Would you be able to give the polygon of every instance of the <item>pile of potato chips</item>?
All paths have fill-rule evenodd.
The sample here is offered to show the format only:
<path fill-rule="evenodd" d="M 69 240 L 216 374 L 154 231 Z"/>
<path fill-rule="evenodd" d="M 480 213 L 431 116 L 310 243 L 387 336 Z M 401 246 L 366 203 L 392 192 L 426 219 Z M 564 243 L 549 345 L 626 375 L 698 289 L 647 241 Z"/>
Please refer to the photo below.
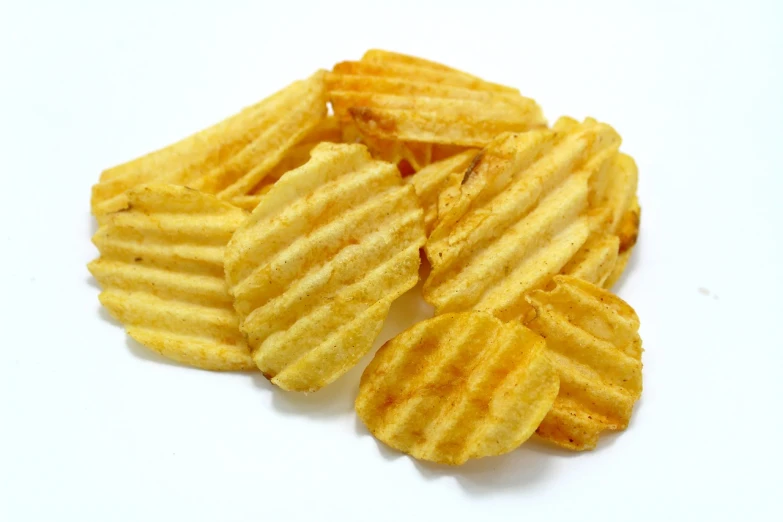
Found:
<path fill-rule="evenodd" d="M 583 123 L 564 116 L 549 127 L 538 104 L 518 91 L 428 60 L 373 49 L 358 61 L 343 62 L 295 83 L 222 122 L 167 147 L 103 172 L 92 192 L 92 210 L 100 226 L 93 240 L 101 255 L 88 266 L 102 288 L 100 301 L 136 341 L 180 363 L 210 370 L 258 370 L 282 390 L 315 391 L 339 378 L 369 352 L 395 299 L 418 284 L 421 262 L 431 265 L 422 297 L 436 308 L 436 316 L 416 324 L 386 343 L 363 372 L 355 411 L 377 439 L 418 459 L 450 464 L 511 451 L 533 435 L 574 451 L 595 448 L 601 431 L 625 429 L 642 388 L 640 323 L 632 307 L 608 291 L 625 269 L 637 238 L 640 220 L 635 161 L 620 151 L 621 137 L 611 126 L 588 117 Z"/>

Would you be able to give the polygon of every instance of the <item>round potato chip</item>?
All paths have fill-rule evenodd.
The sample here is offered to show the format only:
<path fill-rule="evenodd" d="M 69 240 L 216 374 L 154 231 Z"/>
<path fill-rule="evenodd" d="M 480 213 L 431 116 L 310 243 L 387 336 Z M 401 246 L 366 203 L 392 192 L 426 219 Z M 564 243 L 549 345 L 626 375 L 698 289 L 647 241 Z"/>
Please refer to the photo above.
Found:
<path fill-rule="evenodd" d="M 638 333 L 639 321 L 633 309 L 621 299 L 603 288 L 571 276 L 555 276 L 555 288 L 550 291 L 536 290 L 525 297 L 535 310 L 534 318 L 526 325 L 546 338 L 547 353 L 560 378 L 560 392 L 552 408 L 536 431 L 540 436 L 563 447 L 577 450 L 594 449 L 600 433 L 605 430 L 621 430 L 628 426 L 634 404 L 640 396 L 642 389 L 642 343 Z"/>
<path fill-rule="evenodd" d="M 126 205 L 122 210 L 108 214 L 92 239 L 102 255 L 87 266 L 102 287 L 99 300 L 126 328 L 129 335 L 142 344 L 166 357 L 188 365 L 211 370 L 246 370 L 255 368 L 244 338 L 238 328 L 239 319 L 233 308 L 224 277 L 223 258 L 225 246 L 236 229 L 249 216 L 246 212 L 212 196 L 181 186 L 152 184 L 139 186 L 126 193 Z"/>
<path fill-rule="evenodd" d="M 417 283 L 420 260 L 419 250 L 425 241 L 422 212 L 413 187 L 404 183 L 394 165 L 372 159 L 364 145 L 323 143 L 314 148 L 308 163 L 283 175 L 261 199 L 248 221 L 235 233 L 226 250 L 226 277 L 256 364 L 273 383 L 287 390 L 314 391 L 338 378 L 369 351 L 388 313 L 391 302 Z"/>
<path fill-rule="evenodd" d="M 505 323 L 486 313 L 470 312 L 440 315 L 417 324 L 388 342 L 381 348 L 363 374 L 355 406 L 358 415 L 374 436 L 386 444 L 419 459 L 455 465 L 463 463 L 469 459 L 502 454 L 514 449 L 531 436 L 552 405 L 558 392 L 558 378 L 545 353 L 545 342 L 541 337 L 518 323 Z"/>

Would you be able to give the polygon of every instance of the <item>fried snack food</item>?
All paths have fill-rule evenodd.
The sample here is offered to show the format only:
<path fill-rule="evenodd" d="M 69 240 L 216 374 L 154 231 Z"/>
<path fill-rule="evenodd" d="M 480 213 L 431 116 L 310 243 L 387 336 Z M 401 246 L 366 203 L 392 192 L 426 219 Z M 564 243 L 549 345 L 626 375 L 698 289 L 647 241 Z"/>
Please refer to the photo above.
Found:
<path fill-rule="evenodd" d="M 102 288 L 99 299 L 112 315 L 124 325 L 129 335 L 138 342 L 168 358 L 184 364 L 210 370 L 246 370 L 256 368 L 238 325 L 239 321 L 225 283 L 223 264 L 224 248 L 234 232 L 247 217 L 247 213 L 215 197 L 181 186 L 158 184 L 139 185 L 128 191 L 125 206 L 120 210 L 106 215 L 103 223 L 92 239 L 101 255 L 87 266 Z"/>
<path fill-rule="evenodd" d="M 359 60 L 338 63 L 326 79 L 330 99 L 337 118 L 349 128 L 351 136 L 357 135 L 381 158 L 394 162 L 405 159 L 416 172 L 435 159 L 445 159 L 444 150 L 455 154 L 463 147 L 481 147 L 488 143 L 500 133 L 507 131 L 522 131 L 547 125 L 540 108 L 533 100 L 521 96 L 518 90 L 489 82 L 455 69 L 423 59 L 385 51 L 370 50 Z"/>
<path fill-rule="evenodd" d="M 612 272 L 607 278 L 604 284 L 604 288 L 612 288 L 622 275 L 627 265 L 637 240 L 639 232 L 641 211 L 637 197 L 634 197 L 631 205 L 623 219 L 618 230 L 620 243 L 617 261 Z"/>
<path fill-rule="evenodd" d="M 340 122 L 342 138 L 342 142 L 349 143 L 361 143 L 366 145 L 374 158 L 380 159 L 397 165 L 402 175 L 406 176 L 418 171 L 433 161 L 433 156 L 435 152 L 433 145 L 427 143 L 405 142 L 376 138 L 370 136 L 362 135 L 351 120 L 350 115 L 346 115 Z M 455 150 L 455 148 L 449 148 L 444 151 L 448 153 Z M 459 148 L 454 152 L 459 152 L 465 148 Z M 444 157 L 442 149 L 438 151 Z"/>
<path fill-rule="evenodd" d="M 270 97 L 226 120 L 170 146 L 104 172 L 92 191 L 92 213 L 101 221 L 103 215 L 124 208 L 127 203 L 125 191 L 139 184 L 154 181 L 158 183 L 185 185 L 230 201 L 248 194 L 263 180 L 286 155 L 327 116 L 324 71 L 319 71 L 306 80 L 295 82 Z"/>
<path fill-rule="evenodd" d="M 333 115 L 324 119 L 299 143 L 288 151 L 280 161 L 259 184 L 254 187 L 248 195 L 233 197 L 231 203 L 250 212 L 258 205 L 262 196 L 270 190 L 275 182 L 285 173 L 304 164 L 309 160 L 311 150 L 321 142 L 339 143 L 342 137 L 341 130 L 336 119 Z"/>
<path fill-rule="evenodd" d="M 598 157 L 596 161 L 603 163 L 602 167 L 594 169 L 594 173 L 589 182 L 590 190 L 589 205 L 594 214 L 602 214 L 603 222 L 594 232 L 592 237 L 577 255 L 581 261 L 581 266 L 572 266 L 563 272 L 577 276 L 608 288 L 612 286 L 621 275 L 627 263 L 638 236 L 640 211 L 636 194 L 638 183 L 638 170 L 633 158 L 619 151 L 620 142 L 619 135 L 615 144 L 605 150 L 602 157 Z M 569 117 L 562 117 L 554 124 L 554 129 L 561 132 L 577 133 L 587 128 L 603 125 L 593 118 L 587 118 L 581 123 Z M 616 243 L 616 248 L 609 246 Z"/>
<path fill-rule="evenodd" d="M 468 312 L 441 315 L 419 323 L 384 344 L 364 372 L 355 406 L 357 413 L 372 434 L 385 444 L 419 459 L 454 465 L 462 464 L 469 459 L 502 454 L 513 450 L 530 437 L 551 407 L 558 393 L 558 377 L 547 357 L 543 339 L 519 323 L 505 323 L 486 313 Z"/>
<path fill-rule="evenodd" d="M 635 311 L 620 298 L 595 285 L 571 276 L 560 275 L 554 278 L 555 287 L 551 291 L 535 290 L 525 297 L 534 308 L 536 316 L 526 324 L 546 339 L 547 355 L 559 374 L 560 390 L 552 408 L 538 427 L 537 434 L 558 445 L 575 450 L 595 449 L 601 431 L 626 429 L 635 403 L 639 399 L 642 389 L 642 343 L 638 333 L 639 321 Z"/>
<path fill-rule="evenodd" d="M 437 218 L 440 195 L 448 190 L 454 190 L 460 186 L 463 174 L 478 153 L 477 149 L 469 149 L 449 158 L 430 164 L 415 174 L 405 178 L 406 182 L 413 185 L 419 198 L 424 211 L 425 228 L 428 235 L 434 227 Z"/>
<path fill-rule="evenodd" d="M 273 383 L 286 390 L 314 391 L 338 378 L 368 352 L 381 328 L 392 301 L 416 284 L 420 262 L 419 249 L 425 241 L 422 211 L 412 186 L 404 184 L 394 165 L 372 159 L 364 145 L 322 143 L 313 149 L 308 163 L 283 175 L 256 207 L 248 221 L 237 230 L 227 247 L 225 257 L 226 275 L 235 308 L 241 317 L 241 329 L 246 335 L 256 364 Z"/>
<path fill-rule="evenodd" d="M 589 181 L 611 156 L 620 138 L 609 125 L 596 124 L 571 132 L 558 132 L 546 129 L 500 136 L 478 154 L 462 178 L 458 192 L 440 203 L 438 221 L 424 248 L 433 268 L 423 288 L 424 298 L 441 313 L 474 309 L 490 312 L 503 320 L 523 319 L 531 309 L 523 297 L 528 291 L 545 286 L 566 267 L 584 267 L 576 271 L 584 276 L 590 272 L 577 255 L 593 233 L 602 230 L 607 215 L 604 210 L 593 211 L 589 205 Z M 591 260 L 593 266 L 601 260 Z"/>

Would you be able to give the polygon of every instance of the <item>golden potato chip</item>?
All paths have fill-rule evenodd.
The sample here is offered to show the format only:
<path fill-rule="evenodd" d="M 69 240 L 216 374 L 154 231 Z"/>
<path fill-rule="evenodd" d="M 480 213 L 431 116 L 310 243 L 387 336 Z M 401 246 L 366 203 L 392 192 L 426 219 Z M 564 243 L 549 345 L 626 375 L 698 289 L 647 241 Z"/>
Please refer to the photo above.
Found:
<path fill-rule="evenodd" d="M 118 166 L 108 169 L 101 174 L 100 182 L 92 187 L 92 213 L 98 216 L 124 208 L 127 203 L 125 191 L 137 185 L 159 179 L 175 172 L 185 172 L 197 170 L 202 165 L 216 164 L 224 157 L 234 153 L 256 137 L 263 122 L 260 116 L 264 113 L 267 104 L 280 101 L 279 93 L 268 100 L 263 101 L 245 109 L 227 119 L 169 146 Z"/>
<path fill-rule="evenodd" d="M 319 71 L 308 79 L 294 83 L 263 101 L 216 125 L 169 147 L 116 168 L 93 187 L 92 202 L 93 214 L 100 218 L 104 214 L 124 208 L 127 202 L 125 191 L 141 183 L 151 182 L 186 185 L 228 200 L 248 194 L 284 158 L 286 154 L 326 117 L 326 95 L 323 72 Z"/>
<path fill-rule="evenodd" d="M 105 170 L 100 174 L 100 181 L 107 181 L 131 175 L 137 184 L 154 179 L 173 165 L 180 165 L 184 167 L 189 164 L 197 164 L 206 159 L 213 150 L 210 146 L 217 140 L 225 145 L 244 140 L 249 140 L 258 130 L 254 125 L 259 117 L 264 111 L 266 102 L 272 100 L 265 100 L 245 108 L 236 114 L 214 125 L 185 138 L 175 143 L 130 161 Z"/>
<path fill-rule="evenodd" d="M 618 245 L 615 261 L 610 264 L 601 256 L 606 253 L 599 250 L 592 250 L 578 254 L 589 262 L 599 263 L 602 258 L 600 276 L 588 281 L 610 288 L 623 272 L 638 234 L 640 212 L 636 194 L 638 182 L 638 170 L 634 161 L 630 156 L 619 152 L 619 140 L 616 145 L 605 150 L 604 156 L 596 159 L 604 165 L 596 170 L 590 180 L 590 206 L 594 213 L 605 213 L 603 224 L 598 227 L 589 243 L 602 242 L 606 244 L 616 236 Z M 576 133 L 586 128 L 604 125 L 589 117 L 582 124 L 571 118 L 563 117 L 554 124 L 554 129 L 564 132 Z M 609 160 L 605 161 L 605 156 L 612 156 Z"/>
<path fill-rule="evenodd" d="M 437 219 L 439 198 L 441 193 L 451 187 L 459 187 L 463 174 L 478 152 L 474 149 L 470 149 L 454 156 L 429 165 L 413 175 L 406 178 L 406 182 L 413 185 L 424 209 L 425 227 L 428 234 L 432 229 Z"/>
<path fill-rule="evenodd" d="M 331 102 L 338 119 L 366 144 L 375 156 L 416 172 L 430 163 L 458 153 L 467 147 L 484 146 L 498 134 L 505 131 L 519 131 L 541 127 L 546 123 L 537 104 L 532 100 L 522 97 L 516 89 L 488 82 L 463 72 L 423 59 L 385 51 L 371 50 L 359 62 L 343 62 L 336 65 L 326 80 Z"/>
<path fill-rule="evenodd" d="M 614 272 L 617 266 L 620 240 L 616 235 L 605 233 L 599 231 L 592 234 L 580 249 L 561 271 L 562 274 L 570 275 L 598 285 L 604 285 Z"/>
<path fill-rule="evenodd" d="M 640 209 L 638 201 L 635 197 L 630 208 L 621 222 L 618 231 L 620 244 L 617 261 L 613 270 L 604 283 L 604 288 L 612 288 L 619 279 L 626 267 L 631 256 L 638 237 L 640 221 Z"/>
<path fill-rule="evenodd" d="M 182 186 L 151 184 L 134 187 L 127 194 L 126 206 L 121 210 L 107 215 L 92 240 L 100 251 L 100 257 L 89 264 L 89 269 L 102 287 L 100 301 L 126 328 L 129 335 L 140 343 L 166 357 L 188 365 L 211 370 L 244 370 L 256 368 L 238 326 L 239 319 L 233 308 L 224 278 L 223 259 L 225 246 L 235 230 L 248 217 L 247 213 L 217 198 Z"/>
<path fill-rule="evenodd" d="M 433 145 L 424 143 L 406 142 L 375 138 L 370 136 L 362 135 L 351 121 L 348 114 L 348 119 L 340 122 L 342 133 L 342 143 L 360 143 L 366 145 L 373 157 L 391 163 L 398 165 L 402 175 L 405 176 L 421 169 L 432 161 Z"/>
<path fill-rule="evenodd" d="M 558 393 L 558 377 L 547 357 L 543 339 L 518 323 L 504 323 L 487 313 L 470 312 L 440 315 L 417 324 L 388 342 L 379 350 L 363 375 L 355 405 L 358 415 L 374 436 L 386 444 L 419 459 L 454 465 L 462 464 L 469 459 L 502 454 L 513 450 L 530 437 L 551 407 Z"/>
<path fill-rule="evenodd" d="M 622 430 L 628 426 L 634 404 L 642 392 L 642 344 L 638 333 L 639 321 L 633 309 L 620 298 L 597 286 L 570 276 L 555 276 L 555 289 L 549 291 L 535 290 L 525 298 L 535 308 L 535 318 L 526 324 L 546 339 L 547 353 L 560 378 L 560 390 L 552 408 L 536 431 L 540 436 L 563 447 L 576 450 L 593 449 L 602 430 Z"/>
<path fill-rule="evenodd" d="M 463 72 L 445 69 L 433 69 L 429 66 L 381 62 L 367 62 L 363 59 L 359 62 L 344 62 L 336 65 L 333 72 L 326 77 L 329 94 L 336 115 L 342 120 L 349 118 L 363 136 L 394 141 L 434 143 L 472 147 L 485 145 L 500 133 L 508 131 L 522 131 L 542 126 L 546 123 L 538 106 L 533 100 L 523 97 L 512 89 L 497 90 L 495 86 L 469 76 L 467 81 Z"/>
<path fill-rule="evenodd" d="M 424 298 L 441 313 L 474 309 L 487 311 L 504 320 L 522 319 L 530 309 L 523 296 L 530 290 L 543 287 L 572 262 L 579 267 L 578 253 L 590 236 L 604 221 L 605 212 L 592 213 L 588 203 L 590 178 L 607 160 L 605 152 L 615 147 L 620 137 L 608 126 L 598 124 L 572 133 L 537 130 L 525 133 L 502 135 L 478 154 L 466 172 L 457 193 L 441 204 L 438 221 L 425 246 L 432 270 L 424 286 Z M 591 270 L 580 269 L 584 275 Z M 591 264 L 600 264 L 600 259 Z"/>
<path fill-rule="evenodd" d="M 232 203 L 234 205 L 245 210 L 252 212 L 260 202 L 263 195 L 270 191 L 274 183 L 274 179 L 272 182 L 265 185 L 260 188 L 254 190 L 253 194 L 246 195 L 233 198 Z"/>
<path fill-rule="evenodd" d="M 382 326 L 392 301 L 416 284 L 420 262 L 419 249 L 425 241 L 422 212 L 413 188 L 403 183 L 394 165 L 372 159 L 364 145 L 322 143 L 314 148 L 310 162 L 283 175 L 263 197 L 247 222 L 237 230 L 227 248 L 225 258 L 227 280 L 256 364 L 273 383 L 286 390 L 313 391 L 333 381 L 355 364 L 371 347 Z"/>
<path fill-rule="evenodd" d="M 262 195 L 269 191 L 274 183 L 285 173 L 304 164 L 309 160 L 311 150 L 321 142 L 330 142 L 339 143 L 342 137 L 339 125 L 334 116 L 329 116 L 318 124 L 302 141 L 288 151 L 280 161 L 247 195 L 233 197 L 230 202 L 238 207 L 251 211 L 255 208 L 260 201 Z"/>
<path fill-rule="evenodd" d="M 519 95 L 518 89 L 511 87 L 486 81 L 472 75 L 436 62 L 427 60 L 421 58 L 383 50 L 373 49 L 366 52 L 360 62 L 342 62 L 340 73 L 355 75 L 391 77 L 437 84 L 445 84 L 470 89 Z"/>

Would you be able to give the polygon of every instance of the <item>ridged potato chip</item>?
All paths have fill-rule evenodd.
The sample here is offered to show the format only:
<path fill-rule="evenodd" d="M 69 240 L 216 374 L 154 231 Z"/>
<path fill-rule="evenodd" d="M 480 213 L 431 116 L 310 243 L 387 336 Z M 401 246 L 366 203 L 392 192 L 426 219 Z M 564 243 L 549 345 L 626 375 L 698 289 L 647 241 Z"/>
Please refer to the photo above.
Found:
<path fill-rule="evenodd" d="M 371 147 L 380 149 L 388 154 L 389 144 L 399 144 L 403 154 L 407 147 L 409 161 L 416 171 L 432 161 L 435 144 L 448 146 L 483 147 L 500 133 L 508 131 L 522 131 L 547 125 L 539 107 L 533 100 L 521 96 L 516 89 L 484 81 L 472 75 L 423 59 L 379 50 L 371 50 L 359 61 L 338 63 L 326 79 L 330 99 L 336 115 L 341 121 L 350 123 Z M 377 140 L 382 140 L 383 145 L 377 145 Z"/>
<path fill-rule="evenodd" d="M 627 265 L 638 237 L 640 222 L 640 215 L 641 211 L 637 200 L 635 197 L 631 206 L 627 212 L 621 223 L 618 231 L 620 244 L 618 257 L 614 268 L 604 284 L 605 288 L 612 288 L 622 275 Z"/>
<path fill-rule="evenodd" d="M 341 126 L 342 142 L 347 143 L 361 143 L 366 145 L 373 157 L 398 165 L 402 175 L 405 176 L 418 171 L 433 161 L 434 145 L 426 143 L 406 142 L 376 138 L 371 136 L 363 135 L 352 122 L 350 114 L 344 113 L 339 121 Z M 449 157 L 443 155 L 443 149 L 438 150 L 442 157 Z M 454 149 L 446 149 L 446 154 Z"/>
<path fill-rule="evenodd" d="M 138 186 L 128 191 L 124 209 L 108 214 L 93 239 L 101 255 L 87 266 L 102 288 L 100 301 L 124 326 L 133 339 L 166 357 L 185 364 L 209 370 L 246 370 L 256 368 L 239 327 L 239 321 L 226 286 L 223 264 L 224 249 L 233 233 L 249 217 L 247 213 L 217 198 L 182 186 L 151 184 Z"/>
<path fill-rule="evenodd" d="M 456 155 L 429 165 L 413 175 L 406 178 L 406 182 L 413 185 L 424 209 L 425 227 L 428 234 L 434 227 L 438 214 L 438 208 L 440 196 L 445 190 L 456 188 L 460 186 L 463 174 L 475 157 L 479 150 L 470 149 Z"/>
<path fill-rule="evenodd" d="M 309 160 L 311 150 L 321 142 L 328 142 L 339 143 L 342 136 L 340 126 L 334 116 L 330 116 L 323 120 L 299 143 L 295 147 L 291 148 L 275 167 L 246 195 L 232 198 L 231 203 L 250 212 L 258 205 L 262 196 L 270 190 L 275 182 L 285 173 L 304 164 Z"/>
<path fill-rule="evenodd" d="M 166 148 L 106 171 L 92 190 L 92 212 L 100 220 L 107 213 L 125 208 L 126 202 L 125 191 L 139 184 L 149 182 L 184 185 L 230 200 L 249 194 L 299 142 L 326 117 L 326 95 L 323 70 L 305 80 L 296 82 L 257 104 L 224 121 Z"/>
<path fill-rule="evenodd" d="M 604 165 L 596 170 L 590 181 L 590 207 L 595 214 L 603 212 L 603 220 L 601 226 L 596 230 L 588 243 L 578 255 L 583 259 L 583 263 L 592 267 L 589 271 L 592 277 L 589 281 L 610 288 L 623 272 L 638 235 L 640 211 L 636 194 L 638 182 L 638 169 L 632 157 L 619 152 L 620 141 L 605 151 L 604 157 L 610 156 L 609 160 L 598 158 Z M 591 118 L 587 118 L 581 123 L 571 118 L 564 117 L 555 122 L 554 129 L 562 132 L 577 133 L 589 128 L 604 125 Z M 600 244 L 607 246 L 609 242 L 617 242 L 614 261 L 610 263 L 606 256 L 607 251 L 600 248 L 592 249 L 590 247 Z M 580 272 L 572 272 L 564 271 L 581 277 Z"/>
<path fill-rule="evenodd" d="M 546 339 L 547 353 L 560 378 L 560 390 L 552 408 L 536 431 L 543 438 L 569 449 L 582 450 L 595 448 L 600 434 L 603 430 L 621 430 L 627 427 L 635 404 L 642 392 L 642 343 L 638 333 L 639 321 L 633 309 L 618 297 L 595 285 L 571 276 L 555 276 L 555 288 L 550 291 L 535 290 L 525 298 L 535 308 L 535 317 L 526 324 Z"/>
<path fill-rule="evenodd" d="M 432 270 L 424 286 L 424 298 L 441 313 L 475 309 L 489 312 L 504 320 L 523 319 L 530 309 L 523 296 L 530 290 L 545 287 L 554 276 L 567 269 L 587 278 L 591 272 L 607 276 L 597 267 L 607 262 L 613 266 L 612 256 L 580 258 L 580 251 L 594 232 L 601 230 L 606 220 L 606 211 L 599 209 L 594 212 L 589 205 L 589 181 L 611 157 L 620 137 L 609 126 L 599 124 L 571 132 L 536 130 L 525 133 L 502 135 L 478 154 L 462 178 L 458 193 L 440 205 L 438 221 L 425 246 Z"/>
<path fill-rule="evenodd" d="M 518 323 L 504 323 L 487 313 L 470 312 L 440 315 L 417 324 L 388 342 L 379 350 L 363 374 L 355 405 L 357 413 L 372 434 L 385 444 L 419 459 L 454 465 L 462 464 L 469 459 L 503 454 L 516 448 L 531 436 L 551 407 L 558 393 L 558 377 L 546 355 L 544 339 Z"/>
<path fill-rule="evenodd" d="M 256 364 L 273 383 L 287 390 L 314 391 L 333 381 L 355 364 L 371 347 L 394 300 L 417 283 L 420 262 L 419 251 L 425 240 L 422 212 L 413 187 L 404 184 L 395 166 L 372 159 L 364 145 L 322 143 L 313 149 L 308 163 L 285 174 L 261 200 L 248 221 L 237 230 L 225 251 L 226 277 Z"/>

